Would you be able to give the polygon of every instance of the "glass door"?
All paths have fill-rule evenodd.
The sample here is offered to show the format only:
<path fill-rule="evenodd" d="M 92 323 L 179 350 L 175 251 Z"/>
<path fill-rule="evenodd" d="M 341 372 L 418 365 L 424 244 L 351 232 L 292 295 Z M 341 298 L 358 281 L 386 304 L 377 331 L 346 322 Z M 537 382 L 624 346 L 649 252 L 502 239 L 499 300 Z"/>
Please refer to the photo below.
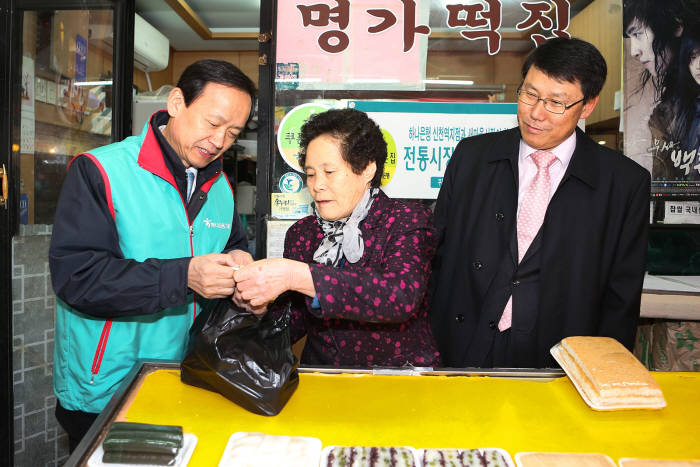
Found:
<path fill-rule="evenodd" d="M 10 2 L 11 28 L 6 35 L 9 53 L 2 66 L 11 70 L 7 85 L 10 105 L 9 120 L 2 128 L 10 134 L 0 156 L 7 172 L 7 202 L 0 208 L 5 236 L 3 240 L 3 306 L 8 307 L 9 326 L 2 328 L 3 358 L 8 351 L 12 358 L 2 359 L 12 366 L 2 377 L 10 376 L 7 413 L 13 413 L 6 439 L 12 440 L 6 452 L 12 457 L 7 465 L 60 465 L 68 456 L 67 439 L 54 418 L 55 399 L 52 386 L 53 344 L 55 302 L 48 265 L 48 252 L 57 201 L 70 161 L 75 155 L 125 137 L 130 126 L 133 61 L 133 1 L 89 1 Z"/>

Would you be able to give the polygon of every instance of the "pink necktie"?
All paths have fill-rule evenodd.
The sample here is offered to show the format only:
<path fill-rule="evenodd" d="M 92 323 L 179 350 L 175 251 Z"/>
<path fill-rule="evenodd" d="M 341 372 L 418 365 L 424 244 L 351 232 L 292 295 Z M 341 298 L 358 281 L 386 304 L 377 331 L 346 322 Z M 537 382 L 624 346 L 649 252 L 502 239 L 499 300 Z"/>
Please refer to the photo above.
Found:
<path fill-rule="evenodd" d="M 520 263 L 541 226 L 545 215 L 549 200 L 550 186 L 549 166 L 557 159 L 555 155 L 546 151 L 535 151 L 531 156 L 537 167 L 537 173 L 534 179 L 526 189 L 517 219 L 518 261 Z M 508 301 L 498 325 L 499 331 L 504 331 L 511 327 L 512 315 L 512 295 Z"/>

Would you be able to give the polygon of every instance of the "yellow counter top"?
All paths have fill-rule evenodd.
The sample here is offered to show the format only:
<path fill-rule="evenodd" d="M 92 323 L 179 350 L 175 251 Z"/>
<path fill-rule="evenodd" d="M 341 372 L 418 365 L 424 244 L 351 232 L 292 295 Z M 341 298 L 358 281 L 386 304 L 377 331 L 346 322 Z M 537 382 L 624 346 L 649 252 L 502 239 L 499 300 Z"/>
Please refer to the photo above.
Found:
<path fill-rule="evenodd" d="M 675 458 L 700 459 L 700 373 L 652 373 L 662 387 L 668 406 L 661 410 L 636 410 L 612 412 L 599 412 L 589 409 L 567 377 L 542 381 L 505 378 L 454 376 L 394 376 L 363 374 L 301 374 L 299 387 L 279 416 L 267 417 L 249 413 L 218 394 L 183 384 L 177 370 L 158 370 L 145 376 L 140 387 L 122 409 L 119 419 L 138 422 L 182 425 L 185 432 L 194 433 L 199 439 L 189 466 L 210 466 L 218 464 L 230 435 L 238 431 L 255 431 L 274 434 L 318 437 L 324 445 L 406 445 L 418 448 L 458 448 L 496 447 L 506 449 L 512 456 L 523 451 L 594 452 L 606 454 L 616 461 L 623 457 Z"/>

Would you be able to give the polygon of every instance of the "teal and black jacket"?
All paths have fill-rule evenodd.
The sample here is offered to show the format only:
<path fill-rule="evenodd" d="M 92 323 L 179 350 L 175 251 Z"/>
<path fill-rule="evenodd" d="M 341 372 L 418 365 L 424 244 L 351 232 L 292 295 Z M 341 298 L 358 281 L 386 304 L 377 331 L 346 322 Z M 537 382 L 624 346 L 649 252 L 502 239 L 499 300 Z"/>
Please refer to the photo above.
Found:
<path fill-rule="evenodd" d="M 78 156 L 71 165 L 58 202 L 49 257 L 53 285 L 57 298 L 54 362 L 54 391 L 65 409 L 100 413 L 137 359 L 160 359 L 179 360 L 183 357 L 189 329 L 199 309 L 198 298 L 187 287 L 187 271 L 191 257 L 236 249 L 247 250 L 245 235 L 234 208 L 233 191 L 218 159 L 199 172 L 197 187 L 189 203 L 185 202 L 184 166 L 156 128 L 167 121 L 167 113 L 161 112 L 154 115 L 141 134 Z"/>

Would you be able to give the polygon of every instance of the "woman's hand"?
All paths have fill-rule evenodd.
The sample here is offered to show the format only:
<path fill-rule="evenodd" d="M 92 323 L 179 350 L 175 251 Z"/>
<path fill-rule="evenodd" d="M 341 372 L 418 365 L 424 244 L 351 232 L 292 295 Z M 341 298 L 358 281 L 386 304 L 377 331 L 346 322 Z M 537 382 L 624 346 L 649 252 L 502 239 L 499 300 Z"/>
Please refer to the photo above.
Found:
<path fill-rule="evenodd" d="M 238 290 L 234 288 L 234 293 L 231 298 L 233 302 L 241 308 L 254 314 L 257 316 L 261 316 L 267 312 L 268 305 L 267 303 L 259 306 L 253 306 L 248 302 L 242 299 Z"/>
<path fill-rule="evenodd" d="M 289 290 L 298 291 L 310 296 L 314 295 L 315 291 L 308 265 L 302 262 L 281 258 L 269 258 L 254 262 L 234 272 L 234 279 L 236 283 L 236 289 L 234 293 L 234 301 L 238 300 L 248 303 L 253 309 L 266 305 L 283 293 Z"/>

